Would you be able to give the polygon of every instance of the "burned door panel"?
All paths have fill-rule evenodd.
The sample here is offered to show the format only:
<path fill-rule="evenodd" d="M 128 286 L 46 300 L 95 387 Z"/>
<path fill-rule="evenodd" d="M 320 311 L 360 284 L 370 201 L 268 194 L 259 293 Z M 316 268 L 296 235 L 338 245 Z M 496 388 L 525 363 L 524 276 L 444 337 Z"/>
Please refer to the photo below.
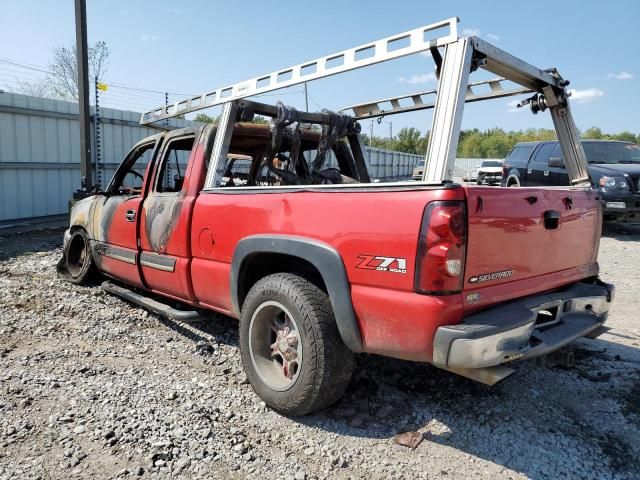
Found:
<path fill-rule="evenodd" d="M 155 150 L 159 136 L 152 141 L 136 146 L 120 166 L 108 188 L 107 193 L 98 197 L 94 204 L 91 229 L 93 236 L 92 248 L 97 265 L 100 270 L 114 277 L 136 286 L 144 287 L 139 269 L 138 246 L 138 232 L 142 203 L 146 193 L 147 180 L 153 170 L 152 166 Z"/>
<path fill-rule="evenodd" d="M 191 208 L 188 193 L 190 178 L 192 150 L 198 151 L 199 144 L 194 150 L 196 132 L 185 135 L 184 131 L 173 135 L 168 134 L 155 169 L 149 192 L 143 203 L 140 221 L 141 270 L 145 283 L 150 289 L 179 298 L 192 298 L 190 282 L 183 280 L 190 278 L 182 270 L 189 268 L 189 225 Z"/>

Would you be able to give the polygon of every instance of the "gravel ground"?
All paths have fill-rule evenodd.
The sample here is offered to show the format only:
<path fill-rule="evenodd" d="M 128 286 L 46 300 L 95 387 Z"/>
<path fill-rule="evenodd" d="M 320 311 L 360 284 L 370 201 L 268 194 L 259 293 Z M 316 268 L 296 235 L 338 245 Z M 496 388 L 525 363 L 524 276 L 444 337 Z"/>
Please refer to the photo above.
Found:
<path fill-rule="evenodd" d="M 0 479 L 29 478 L 262 478 L 266 479 L 513 478 L 640 478 L 640 329 L 637 304 L 640 285 L 640 227 L 608 230 L 601 243 L 602 277 L 617 284 L 617 296 L 609 319 L 610 332 L 593 341 L 581 340 L 574 344 L 576 367 L 569 369 L 521 361 L 518 373 L 491 389 L 422 364 L 362 355 L 346 397 L 336 406 L 315 415 L 290 420 L 266 408 L 252 391 L 241 368 L 236 323 L 225 317 L 191 327 L 167 321 L 102 292 L 99 288 L 77 287 L 56 278 L 55 265 L 60 256 L 61 230 L 0 237 Z M 414 450 L 394 444 L 393 435 L 406 430 L 419 431 L 425 440 Z"/>

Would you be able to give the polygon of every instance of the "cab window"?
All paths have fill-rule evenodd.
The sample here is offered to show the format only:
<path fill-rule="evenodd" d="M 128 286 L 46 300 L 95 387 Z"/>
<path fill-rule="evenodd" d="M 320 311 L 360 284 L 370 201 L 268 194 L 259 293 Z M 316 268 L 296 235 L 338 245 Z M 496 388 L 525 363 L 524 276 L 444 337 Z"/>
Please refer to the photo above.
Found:
<path fill-rule="evenodd" d="M 132 196 L 141 195 L 147 168 L 153 157 L 155 142 L 140 146 L 136 149 L 116 172 L 112 181 L 109 191 L 117 195 L 128 195 Z"/>
<path fill-rule="evenodd" d="M 184 180 L 184 176 L 195 140 L 195 136 L 189 136 L 169 140 L 164 150 L 162 161 L 157 173 L 155 191 L 161 193 L 175 193 L 181 191 Z"/>

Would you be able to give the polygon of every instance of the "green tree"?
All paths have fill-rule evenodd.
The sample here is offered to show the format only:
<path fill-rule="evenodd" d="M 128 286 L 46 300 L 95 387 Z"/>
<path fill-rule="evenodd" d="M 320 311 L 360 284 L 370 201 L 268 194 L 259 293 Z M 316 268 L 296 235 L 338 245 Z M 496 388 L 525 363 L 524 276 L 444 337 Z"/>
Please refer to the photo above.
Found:
<path fill-rule="evenodd" d="M 602 139 L 605 137 L 604 136 L 601 129 L 596 127 L 592 127 L 588 129 L 583 133 L 582 138 L 587 139 Z"/>
<path fill-rule="evenodd" d="M 478 130 L 464 137 L 463 141 L 459 142 L 458 156 L 464 158 L 486 158 L 486 153 L 484 149 L 482 135 Z"/>
<path fill-rule="evenodd" d="M 219 117 L 212 117 L 204 113 L 199 113 L 194 117 L 194 121 L 202 123 L 218 123 Z"/>
<path fill-rule="evenodd" d="M 420 139 L 420 131 L 413 127 L 408 128 L 404 126 L 398 133 L 397 137 L 392 140 L 391 145 L 392 149 L 398 151 L 412 154 L 425 153 L 419 151 Z"/>
<path fill-rule="evenodd" d="M 632 133 L 627 131 L 624 131 L 617 134 L 612 135 L 611 138 L 615 140 L 626 141 L 635 143 L 637 140 L 636 136 Z"/>

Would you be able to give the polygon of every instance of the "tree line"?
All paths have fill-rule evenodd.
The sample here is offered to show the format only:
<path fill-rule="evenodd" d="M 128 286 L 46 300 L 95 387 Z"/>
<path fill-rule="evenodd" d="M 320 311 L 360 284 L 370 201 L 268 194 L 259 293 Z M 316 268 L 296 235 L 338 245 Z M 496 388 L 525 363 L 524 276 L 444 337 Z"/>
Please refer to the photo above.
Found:
<path fill-rule="evenodd" d="M 531 129 L 512 131 L 508 131 L 498 128 L 481 130 L 477 129 L 461 130 L 457 153 L 458 158 L 504 158 L 517 142 L 557 140 L 556 134 L 553 129 Z M 429 137 L 429 131 L 422 135 L 420 131 L 413 127 L 405 127 L 400 130 L 397 135 L 391 138 L 374 136 L 370 139 L 368 135 L 363 134 L 363 140 L 365 144 L 378 148 L 422 155 L 426 154 Z M 592 127 L 580 133 L 583 139 L 598 139 L 627 141 L 640 144 L 640 134 L 636 135 L 627 131 L 614 134 L 604 133 L 599 127 Z"/>
<path fill-rule="evenodd" d="M 483 130 L 475 129 L 461 131 L 458 145 L 457 156 L 461 158 L 505 158 L 514 145 L 521 142 L 557 140 L 556 133 L 554 129 L 530 129 L 514 131 L 508 131 L 498 128 Z M 370 138 L 366 133 L 362 134 L 364 144 L 377 148 L 425 156 L 429 140 L 429 131 L 422 135 L 420 131 L 414 127 L 404 127 L 393 138 L 374 136 Z M 640 143 L 640 134 L 636 135 L 630 132 L 626 131 L 615 134 L 603 133 L 599 127 L 592 127 L 580 133 L 583 139 L 599 139 L 629 141 L 635 143 Z M 200 113 L 193 120 L 204 123 L 217 123 L 219 118 Z M 268 123 L 265 118 L 256 116 L 253 123 Z"/>

